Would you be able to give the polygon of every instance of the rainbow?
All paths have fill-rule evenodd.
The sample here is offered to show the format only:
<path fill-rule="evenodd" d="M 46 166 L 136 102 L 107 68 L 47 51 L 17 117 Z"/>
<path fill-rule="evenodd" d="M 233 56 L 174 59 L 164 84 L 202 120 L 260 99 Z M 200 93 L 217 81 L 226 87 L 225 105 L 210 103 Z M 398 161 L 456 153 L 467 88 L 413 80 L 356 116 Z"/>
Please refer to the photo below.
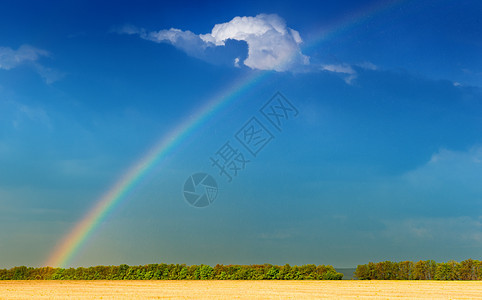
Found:
<path fill-rule="evenodd" d="M 125 197 L 142 179 L 145 175 L 174 149 L 178 145 L 190 135 L 188 134 L 199 127 L 214 114 L 233 101 L 268 74 L 268 72 L 254 71 L 243 77 L 221 92 L 216 95 L 195 113 L 192 117 L 180 124 L 166 135 L 141 159 L 134 165 L 98 200 L 94 206 L 84 217 L 71 231 L 52 254 L 44 265 L 49 266 L 57 266 L 61 267 L 66 266 L 71 259 L 77 254 L 82 246 L 87 240 L 98 226 L 122 201 Z"/>
<path fill-rule="evenodd" d="M 271 72 L 262 72 L 254 71 L 236 81 L 231 85 L 214 96 L 191 117 L 183 122 L 173 129 L 166 135 L 136 163 L 103 195 L 99 199 L 87 214 L 83 217 L 57 246 L 44 265 L 56 267 L 66 267 L 99 226 L 126 197 L 129 192 L 161 161 L 174 149 L 180 144 L 197 128 L 216 113 L 238 98 L 247 90 L 263 80 Z M 343 32 L 349 28 L 367 20 L 372 16 L 405 1 L 405 0 L 381 1 L 378 5 L 373 5 L 353 14 L 348 18 L 340 19 L 331 26 L 323 28 L 317 33 L 317 37 L 305 45 L 303 49 L 313 48 L 322 42 Z"/>
<path fill-rule="evenodd" d="M 342 34 L 357 26 L 359 26 L 373 18 L 375 16 L 388 11 L 400 5 L 408 0 L 388 0 L 384 1 L 382 0 L 363 7 L 356 11 L 350 13 L 343 17 L 332 22 L 328 25 L 313 29 L 311 34 L 315 37 L 312 40 L 307 42 L 303 49 L 304 51 L 309 52 L 313 49 L 319 47 L 322 43 Z"/>

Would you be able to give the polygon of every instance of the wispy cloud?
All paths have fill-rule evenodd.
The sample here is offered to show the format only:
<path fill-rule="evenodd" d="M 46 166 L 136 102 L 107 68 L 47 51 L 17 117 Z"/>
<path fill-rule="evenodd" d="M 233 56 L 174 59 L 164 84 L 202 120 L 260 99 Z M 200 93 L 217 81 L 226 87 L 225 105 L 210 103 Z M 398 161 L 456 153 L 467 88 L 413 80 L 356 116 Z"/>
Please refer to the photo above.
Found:
<path fill-rule="evenodd" d="M 44 80 L 47 84 L 50 84 L 57 81 L 61 79 L 65 76 L 65 73 L 64 73 L 52 68 L 46 67 L 40 64 L 34 62 L 33 66 L 34 68 L 37 72 Z"/>
<path fill-rule="evenodd" d="M 0 69 L 9 70 L 23 64 L 27 62 L 33 62 L 38 60 L 42 56 L 49 56 L 49 53 L 47 51 L 35 48 L 28 45 L 21 45 L 17 50 L 7 47 L 0 47 Z"/>
<path fill-rule="evenodd" d="M 344 75 L 344 79 L 347 84 L 351 84 L 353 80 L 357 77 L 357 73 L 356 72 L 350 65 L 346 64 L 336 64 L 338 65 L 332 64 L 328 64 L 330 65 L 322 65 L 321 68 L 322 70 L 336 73 L 340 73 Z"/>
<path fill-rule="evenodd" d="M 51 68 L 45 67 L 37 61 L 42 57 L 48 57 L 51 55 L 48 51 L 36 48 L 29 45 L 22 45 L 16 50 L 9 47 L 0 47 L 0 69 L 6 70 L 10 70 L 19 66 L 27 64 L 32 66 L 35 71 L 45 80 L 47 84 L 53 83 L 63 77 L 62 73 Z"/>
<path fill-rule="evenodd" d="M 370 62 L 366 61 L 361 63 L 355 64 L 359 67 L 363 69 L 370 70 L 378 70 L 378 66 L 377 66 L 374 64 Z"/>
<path fill-rule="evenodd" d="M 448 186 L 459 185 L 478 187 L 482 176 L 482 146 L 475 146 L 466 151 L 455 151 L 446 149 L 442 149 L 432 155 L 430 161 L 426 164 L 417 169 L 407 173 L 403 177 L 404 180 L 418 186 L 425 186 L 432 187 L 436 183 L 440 184 L 440 188 L 444 189 Z"/>
<path fill-rule="evenodd" d="M 408 218 L 400 220 L 387 220 L 383 222 L 386 224 L 386 230 L 383 234 L 390 238 L 396 237 L 399 240 L 415 240 L 423 242 L 437 241 L 440 242 L 446 242 L 447 244 L 472 243 L 480 244 L 482 241 L 482 216 L 477 217 L 462 216 L 458 217 L 430 217 Z"/>
<path fill-rule="evenodd" d="M 10 122 L 11 126 L 16 129 L 20 129 L 25 123 L 39 124 L 48 128 L 52 128 L 52 124 L 51 119 L 45 110 L 41 108 L 23 104 L 12 100 L 0 100 L 0 110 L 5 113 L 6 122 Z M 1 117 L 0 121 L 2 121 Z"/>

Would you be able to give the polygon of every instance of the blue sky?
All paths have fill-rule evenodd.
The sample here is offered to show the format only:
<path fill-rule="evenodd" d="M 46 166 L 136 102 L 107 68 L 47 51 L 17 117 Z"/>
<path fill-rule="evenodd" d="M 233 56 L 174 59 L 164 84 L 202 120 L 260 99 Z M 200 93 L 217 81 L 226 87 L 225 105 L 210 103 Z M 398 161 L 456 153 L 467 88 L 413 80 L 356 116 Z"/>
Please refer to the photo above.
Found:
<path fill-rule="evenodd" d="M 199 126 L 192 129 L 164 160 L 154 167 L 114 211 L 103 222 L 72 261 L 71 265 L 147 264 L 157 262 L 199 264 L 310 263 L 349 267 L 370 261 L 434 259 L 440 261 L 479 258 L 482 248 L 482 31 L 480 1 L 326 1 L 188 2 L 123 1 L 98 3 L 94 1 L 6 1 L 0 11 L 0 229 L 0 267 L 42 265 L 63 238 L 109 188 L 158 141 L 195 114 L 221 91 L 246 76 L 260 76 L 259 80 L 245 87 L 226 105 L 215 111 Z M 267 123 L 275 138 L 230 183 L 211 166 L 210 159 L 227 140 L 235 141 L 235 133 L 253 116 L 263 119 L 258 110 L 279 90 L 300 112 L 279 131 Z M 184 200 L 182 190 L 186 178 L 197 172 L 209 172 L 218 183 L 220 193 L 213 204 L 202 209 L 192 207 Z"/>

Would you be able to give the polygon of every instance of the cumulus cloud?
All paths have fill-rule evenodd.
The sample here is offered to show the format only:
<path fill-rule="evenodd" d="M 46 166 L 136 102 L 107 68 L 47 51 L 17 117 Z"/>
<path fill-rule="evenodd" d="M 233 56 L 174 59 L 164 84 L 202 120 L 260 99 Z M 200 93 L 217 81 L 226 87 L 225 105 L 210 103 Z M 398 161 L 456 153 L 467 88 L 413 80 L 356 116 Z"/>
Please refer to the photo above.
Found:
<path fill-rule="evenodd" d="M 254 17 L 236 17 L 228 22 L 215 25 L 210 33 L 198 35 L 188 30 L 185 31 L 173 28 L 166 30 L 155 31 L 151 32 L 131 26 L 125 26 L 117 31 L 126 34 L 135 34 L 144 39 L 160 43 L 161 42 L 169 43 L 195 57 L 203 58 L 206 54 L 206 50 L 211 48 L 224 47 L 231 40 L 245 42 L 248 48 L 247 57 L 242 61 L 238 56 L 235 65 L 243 64 L 249 68 L 262 70 L 289 71 L 309 64 L 309 57 L 301 53 L 300 46 L 302 39 L 298 31 L 288 27 L 282 18 L 274 14 L 260 14 Z"/>
<path fill-rule="evenodd" d="M 130 25 L 126 25 L 113 31 L 121 34 L 136 35 L 143 39 L 159 43 L 168 43 L 183 51 L 190 56 L 216 64 L 230 65 L 238 68 L 243 66 L 259 70 L 274 70 L 280 72 L 288 71 L 303 72 L 317 72 L 324 71 L 333 73 L 340 77 L 348 84 L 352 84 L 358 75 L 356 69 L 377 70 L 377 66 L 370 62 L 365 62 L 353 65 L 343 63 L 325 64 L 310 62 L 310 58 L 302 53 L 301 47 L 303 43 L 303 39 L 298 31 L 288 27 L 284 19 L 275 14 L 261 14 L 254 16 L 238 16 L 227 22 L 214 25 L 210 33 L 197 34 L 189 30 L 184 30 L 173 28 L 156 31 L 150 31 Z"/>
<path fill-rule="evenodd" d="M 274 14 L 261 14 L 254 17 L 236 17 L 229 22 L 215 25 L 211 33 L 200 35 L 201 39 L 207 43 L 212 43 L 218 46 L 223 46 L 228 39 L 244 41 L 248 44 L 248 57 L 243 63 L 247 66 L 254 69 L 284 71 L 296 66 L 309 63 L 309 58 L 301 53 L 300 45 L 302 41 L 299 33 L 295 30 L 287 27 L 285 21 L 280 17 Z"/>
<path fill-rule="evenodd" d="M 30 64 L 48 84 L 58 80 L 63 76 L 61 73 L 53 69 L 45 67 L 36 61 L 41 57 L 45 57 L 51 55 L 47 51 L 33 47 L 29 45 L 22 45 L 16 50 L 9 47 L 0 47 L 0 69 L 6 70 L 10 70 L 24 64 Z"/>

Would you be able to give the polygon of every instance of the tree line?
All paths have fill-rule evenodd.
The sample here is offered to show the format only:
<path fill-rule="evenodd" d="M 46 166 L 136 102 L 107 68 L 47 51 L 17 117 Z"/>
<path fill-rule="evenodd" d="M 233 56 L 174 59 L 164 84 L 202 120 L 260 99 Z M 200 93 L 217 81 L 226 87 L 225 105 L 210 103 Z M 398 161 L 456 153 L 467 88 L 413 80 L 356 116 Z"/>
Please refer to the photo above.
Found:
<path fill-rule="evenodd" d="M 43 267 L 37 268 L 21 266 L 8 269 L 0 269 L 0 280 L 342 280 L 343 274 L 339 273 L 331 266 L 319 265 L 317 266 L 312 264 L 299 266 L 291 266 L 287 264 L 283 266 L 279 266 L 267 264 L 261 265 L 217 265 L 214 267 L 207 265 L 194 265 L 188 266 L 184 264 L 152 264 L 141 266 L 131 266 L 124 264 L 118 266 L 97 266 L 86 268 L 81 267 L 75 268 L 61 268 Z"/>
<path fill-rule="evenodd" d="M 410 261 L 395 262 L 387 261 L 375 263 L 371 262 L 363 265 L 358 265 L 354 274 L 356 278 L 363 280 L 482 280 L 482 261 L 468 259 L 461 262 L 452 261 L 437 263 L 432 260 L 414 262 Z"/>

